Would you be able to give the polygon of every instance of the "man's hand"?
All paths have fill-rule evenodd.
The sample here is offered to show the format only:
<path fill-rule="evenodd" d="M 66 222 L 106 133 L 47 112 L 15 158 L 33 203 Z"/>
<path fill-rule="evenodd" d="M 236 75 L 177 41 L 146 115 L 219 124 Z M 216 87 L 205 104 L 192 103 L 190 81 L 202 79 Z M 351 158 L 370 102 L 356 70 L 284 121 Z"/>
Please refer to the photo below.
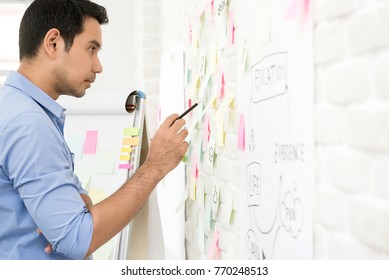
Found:
<path fill-rule="evenodd" d="M 48 254 L 52 253 L 52 245 L 49 243 L 45 248 L 44 250 L 46 254 Z M 38 234 L 41 234 L 39 235 L 43 234 L 41 230 L 39 229 L 37 229 Z"/>
<path fill-rule="evenodd" d="M 185 140 L 188 134 L 188 130 L 182 127 L 186 124 L 184 119 L 177 119 L 179 114 L 173 114 L 167 118 L 160 126 L 156 133 L 152 139 L 150 146 L 149 153 L 147 158 L 147 162 L 154 166 L 157 165 L 159 170 L 161 171 L 164 176 L 178 165 L 182 159 L 186 152 L 188 148 L 188 144 Z"/>

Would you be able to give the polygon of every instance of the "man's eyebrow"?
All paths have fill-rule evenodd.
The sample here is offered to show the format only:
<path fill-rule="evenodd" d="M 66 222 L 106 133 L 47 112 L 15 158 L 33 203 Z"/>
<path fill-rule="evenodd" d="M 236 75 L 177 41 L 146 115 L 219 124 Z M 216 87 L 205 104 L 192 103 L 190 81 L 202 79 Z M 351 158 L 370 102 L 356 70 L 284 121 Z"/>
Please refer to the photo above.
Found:
<path fill-rule="evenodd" d="M 94 45 L 98 48 L 101 49 L 101 44 L 96 40 L 92 40 L 88 42 Z"/>

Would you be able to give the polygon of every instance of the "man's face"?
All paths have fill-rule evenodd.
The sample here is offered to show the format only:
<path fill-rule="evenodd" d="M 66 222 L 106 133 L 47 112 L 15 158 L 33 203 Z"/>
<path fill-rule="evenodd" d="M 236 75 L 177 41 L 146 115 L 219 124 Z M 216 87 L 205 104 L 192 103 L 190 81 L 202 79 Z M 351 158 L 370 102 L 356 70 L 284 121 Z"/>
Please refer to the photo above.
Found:
<path fill-rule="evenodd" d="M 102 72 L 102 66 L 99 60 L 98 56 L 102 43 L 102 34 L 100 25 L 96 19 L 92 18 L 87 18 L 84 23 L 84 31 L 75 37 L 73 44 L 68 52 L 63 51 L 63 55 L 59 58 L 59 62 L 53 70 L 53 74 L 55 81 L 55 91 L 61 95 L 63 94 L 78 97 L 84 96 L 87 88 L 89 88 L 96 78 L 96 74 Z"/>

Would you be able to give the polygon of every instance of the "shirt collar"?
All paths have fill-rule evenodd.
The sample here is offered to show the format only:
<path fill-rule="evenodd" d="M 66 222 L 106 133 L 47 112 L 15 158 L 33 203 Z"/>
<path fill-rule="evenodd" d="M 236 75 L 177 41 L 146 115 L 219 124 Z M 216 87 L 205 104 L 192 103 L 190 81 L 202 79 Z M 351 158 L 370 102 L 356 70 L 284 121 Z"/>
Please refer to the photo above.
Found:
<path fill-rule="evenodd" d="M 10 71 L 4 84 L 10 86 L 14 87 L 20 90 L 24 94 L 34 99 L 38 103 L 58 118 L 63 118 L 66 110 L 54 100 L 46 93 L 20 73 L 15 71 Z"/>

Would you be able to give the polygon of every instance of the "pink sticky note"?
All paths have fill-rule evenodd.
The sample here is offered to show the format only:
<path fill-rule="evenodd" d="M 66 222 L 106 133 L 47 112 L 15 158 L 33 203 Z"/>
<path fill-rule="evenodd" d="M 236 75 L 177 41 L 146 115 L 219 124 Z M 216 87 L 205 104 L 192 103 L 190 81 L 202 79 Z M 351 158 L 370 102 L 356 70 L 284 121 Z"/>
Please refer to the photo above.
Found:
<path fill-rule="evenodd" d="M 228 34 L 229 38 L 228 39 L 228 43 L 229 45 L 233 45 L 234 43 L 235 28 L 234 17 L 234 13 L 232 10 L 229 14 L 228 25 Z"/>
<path fill-rule="evenodd" d="M 306 19 L 309 15 L 310 11 L 310 4 L 311 0 L 304 0 L 304 12 Z"/>
<path fill-rule="evenodd" d="M 217 76 L 216 93 L 219 99 L 224 97 L 224 91 L 225 93 L 224 87 L 225 89 L 225 83 L 224 72 L 221 65 L 218 67 Z"/>
<path fill-rule="evenodd" d="M 96 154 L 97 140 L 98 135 L 98 131 L 94 130 L 92 132 L 92 130 L 86 132 L 86 136 L 84 145 L 84 149 L 83 153 L 86 154 Z"/>
<path fill-rule="evenodd" d="M 305 1 L 306 0 L 292 0 L 291 4 L 290 5 L 286 15 L 286 19 L 291 20 L 293 20 L 296 16 L 299 10 L 302 8 Z"/>
<path fill-rule="evenodd" d="M 214 259 L 215 253 L 217 254 L 219 249 L 218 247 L 219 237 L 219 233 L 216 229 L 215 231 L 210 245 L 207 256 L 209 260 L 210 260 Z"/>
<path fill-rule="evenodd" d="M 132 165 L 128 163 L 126 164 L 119 164 L 119 169 L 126 169 L 130 170 L 132 167 Z"/>
<path fill-rule="evenodd" d="M 240 115 L 239 127 L 238 132 L 238 149 L 243 150 L 245 150 L 245 120 L 244 115 Z"/>
<path fill-rule="evenodd" d="M 192 43 L 192 26 L 190 22 L 189 27 L 189 42 Z"/>

